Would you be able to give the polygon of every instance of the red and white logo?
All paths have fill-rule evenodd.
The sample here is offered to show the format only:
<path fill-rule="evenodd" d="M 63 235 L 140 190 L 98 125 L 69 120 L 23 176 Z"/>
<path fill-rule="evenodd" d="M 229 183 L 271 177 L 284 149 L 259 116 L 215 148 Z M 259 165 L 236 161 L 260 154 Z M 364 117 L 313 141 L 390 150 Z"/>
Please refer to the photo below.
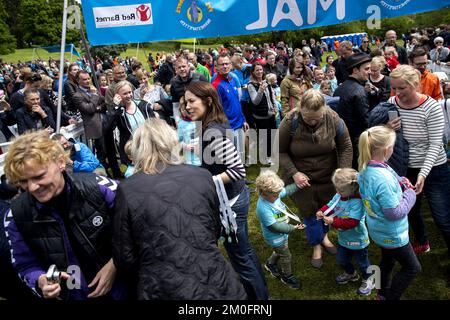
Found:
<path fill-rule="evenodd" d="M 151 17 L 151 12 L 150 7 L 143 4 L 136 8 L 137 15 L 141 22 L 142 21 L 148 21 Z"/>

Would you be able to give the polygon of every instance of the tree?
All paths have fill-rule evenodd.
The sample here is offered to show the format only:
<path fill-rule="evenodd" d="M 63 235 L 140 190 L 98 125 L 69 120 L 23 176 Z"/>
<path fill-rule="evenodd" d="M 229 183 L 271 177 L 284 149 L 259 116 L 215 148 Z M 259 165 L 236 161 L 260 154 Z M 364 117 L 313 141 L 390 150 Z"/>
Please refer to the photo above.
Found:
<path fill-rule="evenodd" d="M 4 4 L 3 2 L 0 2 L 0 54 L 7 54 L 12 53 L 15 51 L 16 45 L 16 39 L 10 34 L 10 30 L 8 25 L 3 21 L 8 21 L 8 15 L 5 9 Z"/>
<path fill-rule="evenodd" d="M 61 38 L 63 7 L 63 2 L 58 0 L 49 0 L 48 3 L 41 0 L 22 0 L 20 3 L 19 15 L 20 27 L 18 31 L 19 33 L 23 34 L 23 41 L 29 45 L 33 44 L 42 45 L 52 45 L 60 42 Z M 77 30 L 67 30 L 67 42 L 70 43 L 79 40 L 79 35 Z"/>

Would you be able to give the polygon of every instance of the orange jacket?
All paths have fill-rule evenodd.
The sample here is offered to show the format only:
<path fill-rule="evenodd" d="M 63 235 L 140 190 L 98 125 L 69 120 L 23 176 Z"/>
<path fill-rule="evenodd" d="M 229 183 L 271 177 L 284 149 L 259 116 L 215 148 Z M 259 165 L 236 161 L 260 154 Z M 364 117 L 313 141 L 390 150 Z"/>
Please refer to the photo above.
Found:
<path fill-rule="evenodd" d="M 440 100 L 443 98 L 442 95 L 439 78 L 434 74 L 426 70 L 424 74 L 421 75 L 421 82 L 420 80 L 421 88 L 421 93 L 425 94 L 431 97 L 436 100 Z"/>

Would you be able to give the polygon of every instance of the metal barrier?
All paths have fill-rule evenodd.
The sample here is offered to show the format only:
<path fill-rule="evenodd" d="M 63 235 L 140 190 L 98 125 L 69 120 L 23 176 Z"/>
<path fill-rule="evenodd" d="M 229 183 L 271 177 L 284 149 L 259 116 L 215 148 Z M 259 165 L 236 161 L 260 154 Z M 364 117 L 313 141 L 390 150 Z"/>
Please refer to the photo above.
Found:
<path fill-rule="evenodd" d="M 64 135 L 67 139 L 72 138 L 77 141 L 84 142 L 82 143 L 87 143 L 84 132 L 84 126 L 82 122 L 83 121 L 81 121 L 76 124 L 69 125 L 65 127 L 61 127 L 60 132 L 60 133 Z M 0 154 L 0 176 L 4 174 L 4 168 L 3 170 L 6 155 L 8 147 L 11 143 L 12 142 L 3 142 L 5 143 L 0 143 L 0 147 L 3 153 L 4 154 Z"/>

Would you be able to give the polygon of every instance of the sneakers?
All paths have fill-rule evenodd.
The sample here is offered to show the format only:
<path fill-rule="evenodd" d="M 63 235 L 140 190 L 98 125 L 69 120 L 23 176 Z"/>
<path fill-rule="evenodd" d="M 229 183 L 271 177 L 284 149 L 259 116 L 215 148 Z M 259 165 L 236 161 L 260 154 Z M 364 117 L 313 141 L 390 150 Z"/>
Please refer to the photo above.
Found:
<path fill-rule="evenodd" d="M 266 270 L 270 273 L 272 277 L 279 279 L 281 276 L 280 272 L 279 271 L 277 266 L 273 264 L 271 264 L 267 262 L 264 266 Z"/>
<path fill-rule="evenodd" d="M 416 255 L 429 252 L 431 250 L 430 245 L 428 240 L 423 244 L 422 245 L 417 242 L 416 241 L 413 245 L 413 249 Z"/>
<path fill-rule="evenodd" d="M 358 294 L 361 295 L 367 296 L 371 294 L 371 292 L 375 287 L 375 285 L 373 281 L 369 280 L 364 280 L 363 278 L 361 285 L 357 291 Z"/>
<path fill-rule="evenodd" d="M 294 289 L 300 289 L 301 285 L 298 279 L 293 276 L 295 275 L 292 274 L 288 276 L 282 275 L 281 276 L 281 281 L 285 284 Z"/>
<path fill-rule="evenodd" d="M 350 281 L 354 282 L 359 280 L 359 276 L 357 272 L 356 271 L 352 274 L 349 274 L 345 272 L 342 274 L 336 277 L 336 282 L 339 284 L 345 284 L 349 282 Z"/>

